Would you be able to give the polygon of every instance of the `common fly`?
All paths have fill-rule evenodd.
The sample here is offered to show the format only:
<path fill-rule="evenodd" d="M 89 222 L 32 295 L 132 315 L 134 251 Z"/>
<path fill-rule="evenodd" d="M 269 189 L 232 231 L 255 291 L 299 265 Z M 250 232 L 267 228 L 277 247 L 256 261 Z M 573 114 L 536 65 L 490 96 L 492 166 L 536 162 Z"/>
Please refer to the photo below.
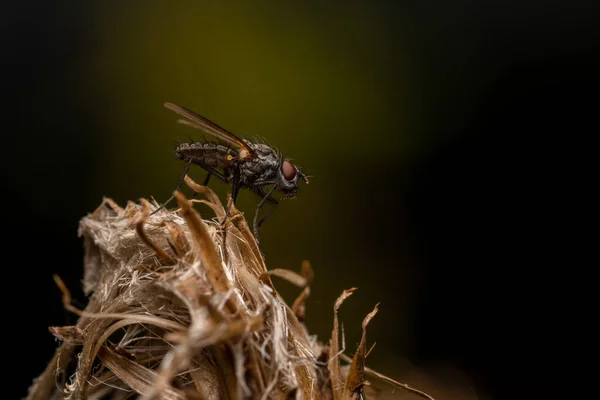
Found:
<path fill-rule="evenodd" d="M 272 195 L 274 191 L 281 191 L 284 199 L 294 199 L 297 193 L 299 180 L 309 183 L 307 176 L 287 158 L 283 157 L 275 150 L 265 144 L 254 143 L 246 139 L 242 139 L 225 129 L 189 109 L 167 102 L 164 106 L 186 118 L 180 122 L 213 136 L 224 143 L 208 142 L 197 142 L 181 143 L 176 146 L 176 156 L 181 160 L 187 163 L 178 183 L 177 190 L 179 190 L 191 164 L 196 164 L 208 172 L 204 182 L 205 187 L 212 175 L 221 181 L 232 185 L 232 201 L 234 204 L 241 188 L 248 188 L 262 199 L 256 208 L 253 224 L 254 235 L 258 238 L 258 229 L 272 213 L 279 203 Z M 259 221 L 258 217 L 261 209 L 266 202 L 272 203 L 272 207 Z M 229 215 L 229 206 L 226 213 Z"/>

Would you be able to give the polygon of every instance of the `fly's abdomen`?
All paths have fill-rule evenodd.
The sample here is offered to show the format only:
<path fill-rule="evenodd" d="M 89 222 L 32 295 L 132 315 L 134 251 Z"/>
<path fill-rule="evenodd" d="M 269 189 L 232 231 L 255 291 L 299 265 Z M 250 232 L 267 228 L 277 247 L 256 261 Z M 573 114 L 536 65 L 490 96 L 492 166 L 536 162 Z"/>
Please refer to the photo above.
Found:
<path fill-rule="evenodd" d="M 192 142 L 190 143 L 182 143 L 176 146 L 176 156 L 181 160 L 199 165 L 206 165 L 215 168 L 225 168 L 233 166 L 231 158 L 237 156 L 236 152 L 229 148 L 220 144 L 199 142 Z"/>

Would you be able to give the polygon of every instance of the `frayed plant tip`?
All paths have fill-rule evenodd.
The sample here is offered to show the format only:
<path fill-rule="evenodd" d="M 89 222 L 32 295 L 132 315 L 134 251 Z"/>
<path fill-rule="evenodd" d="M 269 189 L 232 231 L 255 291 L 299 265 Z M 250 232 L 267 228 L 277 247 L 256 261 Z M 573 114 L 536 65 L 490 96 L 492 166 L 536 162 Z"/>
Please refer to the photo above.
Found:
<path fill-rule="evenodd" d="M 314 275 L 310 262 L 303 261 L 299 272 L 276 268 L 268 270 L 258 244 L 243 215 L 232 203 L 228 213 L 211 189 L 197 184 L 186 176 L 185 183 L 205 199 L 191 201 L 180 191 L 174 193 L 179 209 L 172 211 L 142 199 L 139 204 L 130 201 L 124 209 L 107 197 L 95 211 L 81 219 L 78 231 L 84 246 L 83 288 L 89 299 L 85 309 L 80 310 L 72 305 L 71 293 L 59 276 L 54 276 L 65 308 L 79 316 L 75 326 L 49 327 L 50 332 L 62 342 L 45 369 L 29 388 L 27 400 L 64 400 L 140 398 L 145 399 L 340 399 L 360 398 L 367 381 L 393 382 L 365 368 L 365 360 L 372 348 L 367 352 L 366 327 L 377 312 L 377 306 L 363 321 L 361 342 L 353 357 L 346 357 L 340 345 L 338 310 L 355 289 L 345 290 L 334 304 L 332 337 L 324 343 L 317 340 L 303 323 Z M 290 307 L 285 303 L 272 282 L 273 277 L 286 280 L 300 288 L 298 296 Z M 195 205 L 215 213 L 212 219 L 202 218 Z M 387 389 L 379 389 L 374 398 L 378 398 Z M 341 367 L 340 360 L 350 364 L 349 368 Z"/>

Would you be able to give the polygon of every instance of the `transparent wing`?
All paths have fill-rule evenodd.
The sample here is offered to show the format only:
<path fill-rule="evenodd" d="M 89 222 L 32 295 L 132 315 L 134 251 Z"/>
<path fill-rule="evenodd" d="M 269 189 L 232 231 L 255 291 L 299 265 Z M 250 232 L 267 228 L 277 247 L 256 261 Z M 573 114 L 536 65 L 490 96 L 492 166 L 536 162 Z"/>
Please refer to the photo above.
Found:
<path fill-rule="evenodd" d="M 202 116 L 186 108 L 168 102 L 163 105 L 169 109 L 185 117 L 190 121 L 182 120 L 181 122 L 187 125 L 201 130 L 206 133 L 214 136 L 226 142 L 243 150 L 240 154 L 240 158 L 252 158 L 256 157 L 256 153 L 241 139 L 232 133 L 223 128 Z"/>

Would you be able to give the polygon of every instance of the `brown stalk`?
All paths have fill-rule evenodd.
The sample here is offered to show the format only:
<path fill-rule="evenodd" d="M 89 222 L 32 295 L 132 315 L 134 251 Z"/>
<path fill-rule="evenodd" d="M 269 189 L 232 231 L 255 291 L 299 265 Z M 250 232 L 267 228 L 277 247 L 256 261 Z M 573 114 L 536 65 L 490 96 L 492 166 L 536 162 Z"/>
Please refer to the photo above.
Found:
<path fill-rule="evenodd" d="M 187 175 L 184 178 L 184 182 L 195 192 L 204 195 L 208 200 L 211 204 L 215 206 L 214 210 L 219 220 L 223 220 L 225 216 L 225 211 L 221 202 L 217 195 L 209 188 L 198 184 L 194 181 Z"/>

